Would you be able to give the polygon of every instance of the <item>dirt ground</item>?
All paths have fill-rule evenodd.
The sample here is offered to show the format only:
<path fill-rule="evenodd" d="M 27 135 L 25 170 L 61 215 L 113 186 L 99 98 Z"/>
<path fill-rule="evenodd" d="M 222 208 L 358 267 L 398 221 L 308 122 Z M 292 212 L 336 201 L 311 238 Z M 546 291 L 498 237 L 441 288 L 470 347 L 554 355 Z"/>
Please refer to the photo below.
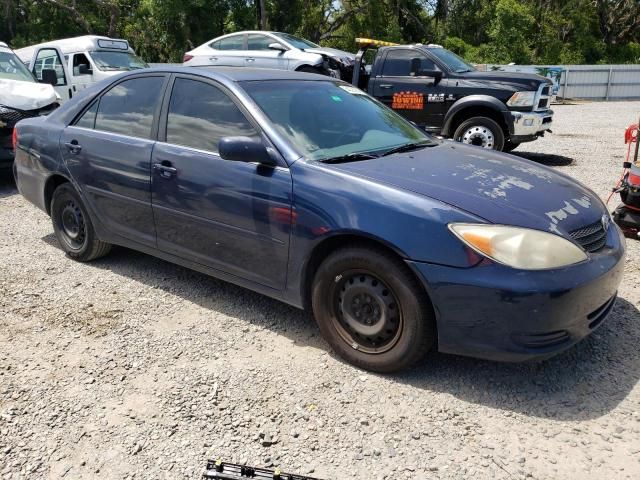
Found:
<path fill-rule="evenodd" d="M 592 336 L 559 357 L 535 364 L 503 364 L 432 353 L 420 367 L 400 375 L 372 375 L 345 364 L 330 351 L 309 315 L 262 296 L 145 255 L 120 248 L 95 263 L 81 264 L 66 258 L 57 245 L 48 217 L 21 198 L 9 178 L 0 179 L 0 477 L 4 479 L 33 478 L 199 478 L 207 458 L 212 456 L 332 479 L 408 478 L 545 479 L 640 479 L 640 289 L 640 242 L 629 240 L 625 277 L 614 312 Z M 640 113 L 640 102 L 557 105 L 553 134 L 517 149 L 516 154 L 563 171 L 605 196 L 619 175 L 625 150 L 622 132 Z"/>

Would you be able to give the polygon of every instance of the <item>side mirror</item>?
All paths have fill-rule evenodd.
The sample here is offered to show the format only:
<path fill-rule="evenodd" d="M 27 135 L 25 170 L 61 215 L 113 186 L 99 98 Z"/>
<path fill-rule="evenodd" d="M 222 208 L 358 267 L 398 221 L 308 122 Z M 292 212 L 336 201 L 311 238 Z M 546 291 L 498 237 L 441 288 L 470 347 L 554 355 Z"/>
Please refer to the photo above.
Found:
<path fill-rule="evenodd" d="M 80 64 L 79 66 L 78 64 L 78 75 L 90 75 L 92 74 L 92 70 L 89 66 L 89 65 L 84 64 Z"/>
<path fill-rule="evenodd" d="M 40 83 L 51 84 L 49 85 L 56 86 L 58 82 L 57 72 L 53 69 L 43 69 L 41 73 L 41 78 Z"/>
<path fill-rule="evenodd" d="M 268 47 L 270 50 L 274 50 L 282 52 L 284 52 L 287 50 L 282 44 L 275 42 L 270 44 L 269 43 Z"/>
<path fill-rule="evenodd" d="M 432 77 L 434 80 L 434 85 L 440 82 L 443 76 L 443 72 L 439 70 L 421 70 L 418 72 L 418 76 L 425 77 Z"/>
<path fill-rule="evenodd" d="M 264 144 L 261 138 L 257 137 L 233 136 L 229 137 L 224 137 L 219 140 L 218 146 L 218 150 L 221 158 L 227 160 L 245 162 L 249 163 L 254 162 L 270 166 L 276 166 L 277 162 Z"/>

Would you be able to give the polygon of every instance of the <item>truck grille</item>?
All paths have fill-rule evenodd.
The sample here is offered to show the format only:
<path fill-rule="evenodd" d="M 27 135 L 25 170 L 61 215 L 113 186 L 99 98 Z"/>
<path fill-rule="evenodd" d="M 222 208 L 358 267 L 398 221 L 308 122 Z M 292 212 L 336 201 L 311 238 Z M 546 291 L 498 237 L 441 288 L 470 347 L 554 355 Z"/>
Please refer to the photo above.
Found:
<path fill-rule="evenodd" d="M 8 124 L 8 127 L 12 128 L 18 121 L 29 118 L 33 118 L 38 116 L 47 115 L 52 111 L 58 106 L 57 102 L 51 105 L 40 109 L 28 110 L 21 110 L 15 109 L 8 107 L 4 112 L 0 112 L 0 120 L 1 120 Z"/>
<path fill-rule="evenodd" d="M 542 83 L 538 88 L 535 98 L 534 103 L 534 111 L 544 111 L 549 109 L 551 86 L 546 83 Z"/>
<path fill-rule="evenodd" d="M 607 232 L 602 222 L 599 221 L 591 225 L 570 232 L 570 236 L 586 251 L 592 253 L 602 249 L 606 243 Z"/>

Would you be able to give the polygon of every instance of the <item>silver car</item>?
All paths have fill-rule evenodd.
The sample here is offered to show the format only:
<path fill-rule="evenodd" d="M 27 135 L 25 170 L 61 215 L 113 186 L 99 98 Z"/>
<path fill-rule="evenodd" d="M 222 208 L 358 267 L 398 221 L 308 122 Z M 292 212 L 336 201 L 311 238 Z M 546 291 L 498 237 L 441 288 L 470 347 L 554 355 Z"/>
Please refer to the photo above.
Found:
<path fill-rule="evenodd" d="M 322 47 L 311 42 L 286 33 L 265 31 L 243 31 L 222 36 L 214 39 L 186 53 L 183 60 L 184 66 L 225 66 L 271 68 L 319 73 L 346 80 L 350 80 L 352 75 L 355 56 L 351 53 L 335 49 Z"/>

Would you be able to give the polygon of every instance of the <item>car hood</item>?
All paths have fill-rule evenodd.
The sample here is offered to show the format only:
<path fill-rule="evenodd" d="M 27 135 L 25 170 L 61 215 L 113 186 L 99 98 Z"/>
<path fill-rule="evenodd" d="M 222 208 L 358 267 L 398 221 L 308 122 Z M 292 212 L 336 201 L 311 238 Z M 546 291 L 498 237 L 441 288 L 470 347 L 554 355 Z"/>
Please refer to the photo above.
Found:
<path fill-rule="evenodd" d="M 326 55 L 330 57 L 337 58 L 344 61 L 347 60 L 353 62 L 355 59 L 355 55 L 351 53 L 336 49 L 330 48 L 321 47 L 319 48 L 305 48 L 304 51 L 306 52 L 319 54 Z"/>
<path fill-rule="evenodd" d="M 517 90 L 537 90 L 541 83 L 553 83 L 548 78 L 535 74 L 529 73 L 496 71 L 492 72 L 476 71 L 471 72 L 466 72 L 459 74 L 465 79 L 473 81 L 484 81 L 495 82 L 510 86 Z"/>
<path fill-rule="evenodd" d="M 563 235 L 601 220 L 607 212 L 601 200 L 590 190 L 574 180 L 552 169 L 518 157 L 449 141 L 445 141 L 437 146 L 376 159 L 342 164 L 326 165 L 326 168 L 334 168 L 381 183 L 417 193 L 441 201 L 493 223 L 518 226 L 553 232 Z"/>
<path fill-rule="evenodd" d="M 34 110 L 39 109 L 54 103 L 57 99 L 55 91 L 51 85 L 25 81 L 20 81 L 4 79 L 0 79 L 0 105 L 4 105 L 8 107 L 20 110 Z"/>

